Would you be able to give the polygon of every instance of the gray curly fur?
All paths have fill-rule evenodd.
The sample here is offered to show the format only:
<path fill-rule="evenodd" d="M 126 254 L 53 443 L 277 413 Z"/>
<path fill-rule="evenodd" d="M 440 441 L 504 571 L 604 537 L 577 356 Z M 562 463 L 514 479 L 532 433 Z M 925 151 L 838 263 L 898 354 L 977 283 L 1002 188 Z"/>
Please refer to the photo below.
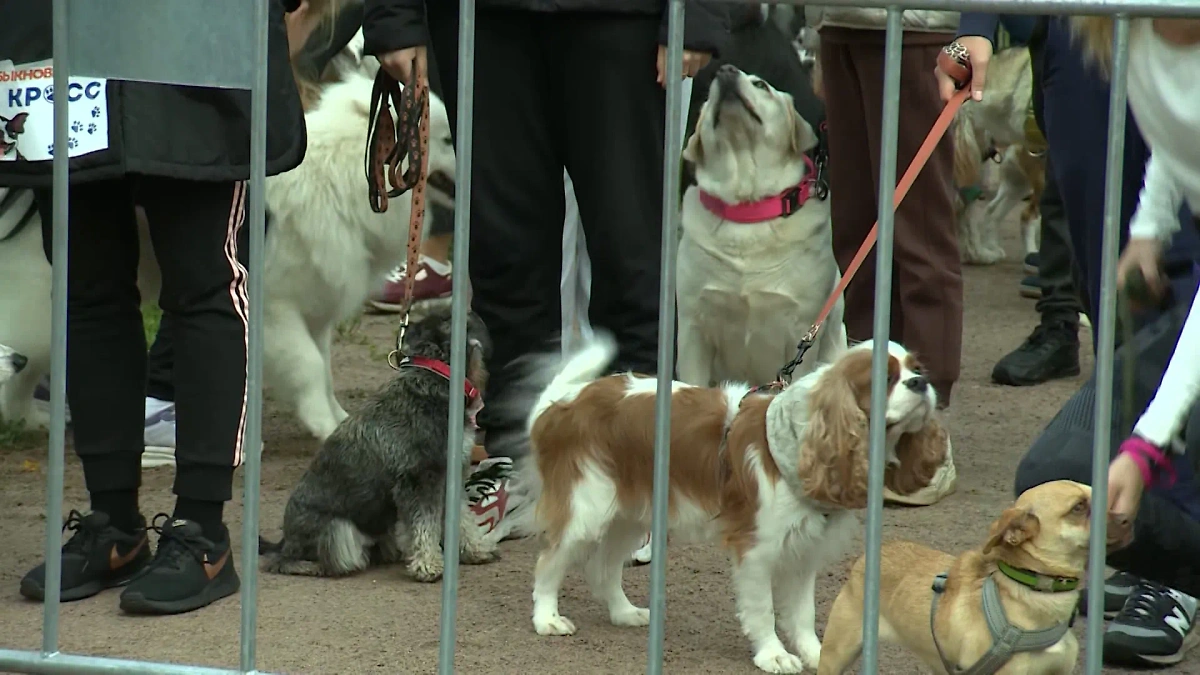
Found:
<path fill-rule="evenodd" d="M 373 564 L 388 564 L 407 559 L 409 572 L 420 581 L 432 582 L 442 577 L 442 545 L 449 390 L 445 377 L 421 368 L 403 368 L 375 397 L 345 420 L 325 442 L 290 497 L 283 516 L 283 538 L 277 545 L 260 539 L 264 572 L 314 576 L 342 576 L 358 572 Z M 408 327 L 406 353 L 449 363 L 451 339 L 450 312 L 439 311 Z M 486 542 L 469 514 L 464 488 L 461 525 L 461 560 L 470 565 L 497 560 L 494 542 Z M 468 321 L 468 378 L 482 392 L 487 374 L 482 364 L 490 354 L 490 341 L 482 321 L 472 313 Z M 474 435 L 468 427 L 463 450 L 464 467 L 468 467 Z"/>

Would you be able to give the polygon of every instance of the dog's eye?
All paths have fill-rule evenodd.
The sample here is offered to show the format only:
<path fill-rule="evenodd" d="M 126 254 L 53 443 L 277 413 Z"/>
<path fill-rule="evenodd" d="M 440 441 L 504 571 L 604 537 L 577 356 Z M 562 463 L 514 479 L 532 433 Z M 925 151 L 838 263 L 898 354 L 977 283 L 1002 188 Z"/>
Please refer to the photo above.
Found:
<path fill-rule="evenodd" d="M 769 90 L 769 85 L 762 79 L 753 81 L 753 86 L 764 91 Z"/>
<path fill-rule="evenodd" d="M 1077 514 L 1084 514 L 1088 509 L 1088 505 L 1086 501 L 1078 501 L 1072 508 L 1072 513 Z"/>

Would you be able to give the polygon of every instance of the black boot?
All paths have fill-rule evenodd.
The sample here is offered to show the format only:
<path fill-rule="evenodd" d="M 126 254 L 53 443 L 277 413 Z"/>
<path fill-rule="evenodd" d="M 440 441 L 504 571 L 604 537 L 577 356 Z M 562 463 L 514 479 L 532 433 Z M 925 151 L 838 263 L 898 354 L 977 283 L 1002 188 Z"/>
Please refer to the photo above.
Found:
<path fill-rule="evenodd" d="M 1060 317 L 1045 317 L 1021 346 L 1001 359 L 993 369 L 992 378 L 995 383 L 1013 386 L 1031 386 L 1055 379 L 1074 376 L 1080 374 L 1078 323 L 1078 317 Z"/>

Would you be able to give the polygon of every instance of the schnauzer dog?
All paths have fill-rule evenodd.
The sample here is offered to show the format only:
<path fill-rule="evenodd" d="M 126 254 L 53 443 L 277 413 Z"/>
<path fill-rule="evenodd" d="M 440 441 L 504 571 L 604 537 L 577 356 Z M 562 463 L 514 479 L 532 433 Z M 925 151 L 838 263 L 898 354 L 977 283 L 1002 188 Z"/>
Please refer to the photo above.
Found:
<path fill-rule="evenodd" d="M 484 362 L 490 352 L 490 341 L 482 321 L 472 313 L 468 318 L 467 381 L 464 392 L 450 392 L 448 386 L 452 323 L 447 308 L 409 326 L 405 340 L 405 354 L 396 377 L 364 407 L 347 417 L 327 440 L 289 498 L 284 515 L 282 540 L 276 545 L 260 538 L 264 572 L 314 576 L 343 576 L 361 571 L 370 565 L 395 563 L 407 556 L 409 573 L 420 582 L 434 582 L 441 578 L 446 454 L 450 395 L 466 396 L 465 434 L 462 455 L 464 470 L 468 469 L 475 435 L 475 415 L 482 406 L 481 393 L 487 378 Z M 464 483 L 461 511 L 461 562 L 481 565 L 498 559 L 495 543 L 487 540 L 470 515 Z"/>

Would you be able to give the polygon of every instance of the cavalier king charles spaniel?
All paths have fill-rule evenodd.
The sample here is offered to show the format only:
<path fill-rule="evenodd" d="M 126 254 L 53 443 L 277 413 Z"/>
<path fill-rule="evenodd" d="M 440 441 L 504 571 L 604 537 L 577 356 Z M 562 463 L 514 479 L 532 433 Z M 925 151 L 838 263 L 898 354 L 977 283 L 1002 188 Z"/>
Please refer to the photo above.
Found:
<path fill-rule="evenodd" d="M 871 342 L 857 345 L 778 393 L 760 393 L 744 383 L 711 388 L 676 382 L 672 385 L 669 513 L 671 537 L 717 540 L 731 553 L 738 617 L 753 646 L 755 666 L 772 673 L 796 673 L 819 662 L 820 642 L 815 631 L 815 583 L 820 570 L 846 554 L 859 525 L 853 510 L 866 507 L 868 491 L 868 415 L 871 386 Z M 529 417 L 531 479 L 540 486 L 535 528 L 545 539 L 534 573 L 533 625 L 540 635 L 572 635 L 577 627 L 559 612 L 558 598 L 565 575 L 575 561 L 586 560 L 586 579 L 595 596 L 607 605 L 612 624 L 639 627 L 649 624 L 649 610 L 632 604 L 621 587 L 624 564 L 650 527 L 657 381 L 653 377 L 629 373 L 606 375 L 617 351 L 611 336 L 600 335 L 558 366 L 557 373 L 541 393 Z M 903 496 L 928 486 L 946 454 L 947 437 L 935 417 L 937 398 L 915 357 L 898 344 L 889 344 L 886 487 Z M 789 651 L 776 632 L 776 609 L 794 651 Z"/>

